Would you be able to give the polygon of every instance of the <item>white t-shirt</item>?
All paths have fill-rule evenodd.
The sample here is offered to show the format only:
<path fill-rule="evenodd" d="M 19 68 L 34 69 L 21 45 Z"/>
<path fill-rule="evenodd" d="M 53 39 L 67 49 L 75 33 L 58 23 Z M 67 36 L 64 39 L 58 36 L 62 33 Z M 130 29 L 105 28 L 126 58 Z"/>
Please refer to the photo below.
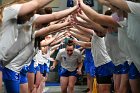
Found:
<path fill-rule="evenodd" d="M 19 73 L 21 69 L 22 69 L 24 65 L 28 65 L 30 61 L 29 62 L 29 58 L 31 61 L 32 56 L 33 58 L 34 48 L 33 49 L 34 45 L 35 44 L 31 43 L 29 45 L 24 48 L 25 49 L 20 52 L 22 53 L 19 53 L 8 65 L 4 66 L 9 69 L 18 73 Z"/>
<path fill-rule="evenodd" d="M 140 33 L 140 3 L 130 2 L 132 1 L 126 1 L 130 10 L 131 10 L 131 13 L 128 13 L 128 29 L 127 34 L 129 38 L 133 40 L 134 43 L 135 41 L 136 46 L 138 46 L 140 50 L 140 35 L 139 37 Z"/>
<path fill-rule="evenodd" d="M 91 46 L 92 54 L 94 58 L 94 61 L 95 67 L 98 67 L 105 64 L 110 62 L 111 60 L 111 59 L 108 54 L 106 48 L 104 38 L 105 37 L 101 38 L 97 36 L 97 35 L 93 33 L 92 39 L 91 42 Z"/>
<path fill-rule="evenodd" d="M 112 63 L 113 61 L 114 65 L 118 65 L 123 63 L 123 62 L 127 61 L 125 53 L 121 50 L 118 44 L 118 36 L 113 35 L 109 33 L 107 33 L 105 37 L 105 42 L 107 51 L 112 60 Z"/>
<path fill-rule="evenodd" d="M 43 55 L 41 50 L 39 50 L 36 56 L 36 60 L 38 64 L 44 65 L 44 62 L 45 64 L 48 60 L 46 55 Z"/>
<path fill-rule="evenodd" d="M 126 61 L 127 61 L 126 55 L 125 54 L 120 48 L 118 42 L 118 32 L 117 31 L 115 32 L 111 32 L 106 34 L 105 39 L 106 48 L 108 53 L 111 58 L 113 63 L 115 64 L 113 65 L 117 65 L 116 66 L 125 62 Z M 118 22 L 118 21 L 122 20 L 122 17 L 118 17 L 118 15 L 116 12 L 111 15 L 114 20 Z M 113 30 L 119 30 L 117 29 L 110 29 Z"/>
<path fill-rule="evenodd" d="M 126 56 L 127 54 L 130 60 L 130 63 L 132 60 L 139 71 L 140 71 L 140 53 L 139 48 L 135 45 L 135 41 L 134 43 L 133 40 L 128 37 L 127 32 L 127 20 L 125 19 L 124 21 L 120 21 L 119 24 L 123 27 L 118 28 L 118 40 L 120 48 L 126 53 Z"/>
<path fill-rule="evenodd" d="M 17 47 L 13 47 L 13 46 L 17 46 L 18 45 L 14 43 L 19 42 L 17 41 L 18 35 L 21 32 L 18 29 L 17 21 L 17 17 L 20 9 L 21 8 L 21 4 L 15 4 L 17 5 L 13 5 L 9 7 L 4 8 L 3 13 L 3 17 L 2 22 L 3 20 L 2 27 L 2 31 L 0 32 L 1 34 L 0 39 L 1 37 L 0 42 L 0 59 L 4 61 L 8 61 L 12 59 L 22 48 L 21 46 Z"/>
<path fill-rule="evenodd" d="M 4 28 L 8 30 L 5 30 L 3 35 L 2 36 L 2 43 L 4 43 L 4 41 L 11 43 L 10 45 L 3 44 L 5 45 L 1 47 L 4 48 L 5 48 L 6 51 L 1 53 L 2 54 L 4 54 L 2 58 L 3 58 L 2 60 L 10 62 L 10 63 L 5 66 L 5 67 L 10 69 L 11 70 L 17 72 L 18 74 L 24 65 L 25 64 L 29 64 L 29 58 L 31 61 L 31 57 L 32 58 L 35 51 L 34 50 L 34 39 L 35 34 L 32 29 L 32 25 L 33 21 L 38 17 L 35 17 L 35 16 L 30 19 L 30 21 L 29 21 L 24 24 L 20 25 L 16 23 L 14 23 L 15 25 L 13 26 L 12 20 L 14 20 L 14 22 L 17 22 L 17 18 L 16 20 L 14 16 L 13 18 L 11 16 L 9 17 L 13 19 L 11 19 L 8 20 L 7 19 L 3 18 L 3 19 L 5 19 L 5 20 L 2 20 L 6 23 L 3 25 L 4 26 L 8 26 L 6 25 L 7 23 L 9 28 Z M 8 11 L 20 10 L 21 5 L 17 4 L 18 5 L 14 5 L 7 8 L 9 9 L 5 9 L 4 13 Z M 11 36 L 11 39 L 7 38 L 4 37 L 8 37 L 5 35 L 9 35 L 10 38 Z M 10 32 L 14 32 L 10 34 L 10 36 L 9 34 Z M 18 15 L 18 11 L 17 13 L 16 17 Z M 8 60 L 11 58 L 13 60 Z M 6 46 L 10 46 L 11 47 L 6 47 Z M 8 29 L 11 29 L 11 31 L 9 30 Z M 9 27 L 10 24 L 11 27 Z M 6 20 L 7 20 L 7 21 L 5 21 Z"/>
<path fill-rule="evenodd" d="M 64 48 L 62 49 L 60 49 L 56 57 L 56 60 L 60 62 L 62 67 L 68 70 L 68 71 L 72 71 L 76 70 L 76 69 L 78 66 L 82 61 L 82 56 L 79 50 L 78 49 L 74 49 L 73 52 L 74 53 L 70 56 L 68 55 L 66 49 Z"/>

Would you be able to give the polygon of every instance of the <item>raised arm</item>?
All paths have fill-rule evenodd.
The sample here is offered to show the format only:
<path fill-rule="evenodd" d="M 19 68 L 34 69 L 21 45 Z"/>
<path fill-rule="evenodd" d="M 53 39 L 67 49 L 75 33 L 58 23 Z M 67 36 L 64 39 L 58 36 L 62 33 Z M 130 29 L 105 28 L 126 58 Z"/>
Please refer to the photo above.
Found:
<path fill-rule="evenodd" d="M 80 45 L 82 47 L 87 48 L 91 47 L 91 42 L 89 42 L 79 41 L 74 39 L 73 41 L 76 45 Z"/>
<path fill-rule="evenodd" d="M 86 37 L 83 35 L 78 34 L 71 31 L 70 30 L 70 34 L 75 37 L 83 41 L 88 41 L 86 42 L 90 41 L 90 38 Z"/>
<path fill-rule="evenodd" d="M 23 16 L 32 12 L 39 8 L 40 8 L 48 4 L 52 1 L 54 0 L 31 0 L 31 1 L 24 3 L 23 4 L 21 7 L 18 15 L 21 16 Z"/>
<path fill-rule="evenodd" d="M 74 12 L 78 7 L 79 6 L 74 6 L 74 7 L 67 9 L 57 12 L 55 12 L 51 14 L 47 14 L 39 16 L 35 21 L 37 23 L 44 23 L 53 21 L 58 20 L 67 16 Z"/>
<path fill-rule="evenodd" d="M 114 20 L 113 20 L 111 16 L 107 16 L 102 14 L 97 13 L 95 10 L 88 6 L 83 3 L 82 0 L 80 0 L 80 6 L 81 8 L 88 18 L 97 23 L 101 25 L 112 27 L 117 27 L 120 25 Z"/>
<path fill-rule="evenodd" d="M 35 32 L 35 37 L 42 36 L 43 35 L 44 36 L 51 32 L 54 32 L 61 28 L 66 26 L 70 24 L 69 22 L 66 22 L 62 23 L 51 25 L 47 27 L 41 29 Z"/>
<path fill-rule="evenodd" d="M 84 20 L 88 22 L 86 23 L 88 23 L 93 26 L 92 27 L 91 29 L 93 29 L 97 31 L 105 32 L 108 31 L 99 24 L 92 21 L 85 15 L 83 14 L 85 13 L 80 14 L 79 12 L 78 15 L 78 16 L 82 18 Z"/>
<path fill-rule="evenodd" d="M 79 29 L 71 28 L 70 29 L 70 30 L 78 34 L 84 35 L 84 37 L 90 37 L 90 34 L 83 31 L 77 30 Z"/>
<path fill-rule="evenodd" d="M 91 29 L 86 28 L 78 25 L 75 26 L 78 30 L 83 31 L 92 35 L 93 34 L 93 30 Z"/>
<path fill-rule="evenodd" d="M 41 41 L 41 47 L 47 46 L 52 42 L 53 42 L 55 38 L 54 37 L 50 38 L 52 39 L 46 40 Z"/>
<path fill-rule="evenodd" d="M 62 38 L 59 38 L 51 43 L 51 45 L 53 45 L 57 44 L 65 39 L 65 37 L 60 37 Z"/>
<path fill-rule="evenodd" d="M 127 2 L 124 0 L 105 0 L 107 1 L 113 5 L 114 6 L 118 8 L 127 12 L 131 12 L 131 11 L 128 6 Z"/>

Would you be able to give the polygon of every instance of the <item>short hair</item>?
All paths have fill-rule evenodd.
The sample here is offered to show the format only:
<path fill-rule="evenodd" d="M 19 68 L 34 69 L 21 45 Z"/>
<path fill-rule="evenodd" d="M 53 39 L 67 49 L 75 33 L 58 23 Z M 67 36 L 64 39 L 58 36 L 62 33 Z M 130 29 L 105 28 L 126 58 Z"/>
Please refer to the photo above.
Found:
<path fill-rule="evenodd" d="M 46 14 L 52 14 L 52 7 L 45 7 L 44 10 Z"/>
<path fill-rule="evenodd" d="M 68 40 L 68 43 L 67 41 L 66 46 L 71 46 L 75 47 L 75 45 L 72 40 Z"/>
<path fill-rule="evenodd" d="M 45 10 L 41 8 L 37 10 L 36 13 L 36 14 L 40 14 L 41 15 L 46 14 Z"/>

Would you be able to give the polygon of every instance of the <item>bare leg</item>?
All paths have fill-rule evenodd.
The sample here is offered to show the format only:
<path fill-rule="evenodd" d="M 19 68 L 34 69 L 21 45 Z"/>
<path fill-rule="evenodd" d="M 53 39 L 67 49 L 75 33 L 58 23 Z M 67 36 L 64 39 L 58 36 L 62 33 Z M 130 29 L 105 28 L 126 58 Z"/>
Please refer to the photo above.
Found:
<path fill-rule="evenodd" d="M 121 74 L 113 74 L 114 85 L 114 89 L 115 93 L 119 93 L 119 91 L 121 80 Z"/>
<path fill-rule="evenodd" d="M 128 93 L 128 92 L 129 88 L 128 90 L 129 86 L 129 83 L 128 74 L 122 74 L 121 77 L 121 81 L 119 91 L 118 93 Z"/>
<path fill-rule="evenodd" d="M 140 78 L 138 79 L 132 79 L 134 80 L 131 79 L 129 80 L 131 88 L 132 93 L 140 93 Z"/>
<path fill-rule="evenodd" d="M 34 88 L 34 84 L 35 74 L 33 73 L 28 72 L 27 74 L 28 82 L 28 89 L 29 91 L 27 92 L 31 93 Z"/>
<path fill-rule="evenodd" d="M 36 75 L 36 79 L 35 84 L 37 88 L 37 93 L 41 93 L 42 89 L 42 85 L 43 77 L 41 73 L 40 72 L 39 70 Z"/>
<path fill-rule="evenodd" d="M 65 77 L 61 76 L 60 78 L 61 88 L 61 93 L 67 93 L 67 89 L 69 80 L 69 77 Z"/>
<path fill-rule="evenodd" d="M 93 89 L 93 77 L 90 76 L 90 83 L 89 81 L 90 85 L 89 83 L 90 87 L 89 86 L 90 90 L 88 93 L 92 93 Z"/>
<path fill-rule="evenodd" d="M 77 78 L 78 77 L 73 76 L 69 76 L 69 78 L 68 89 L 69 93 L 74 93 L 74 88 Z"/>
<path fill-rule="evenodd" d="M 98 84 L 99 92 L 97 93 L 110 93 L 111 84 Z"/>
<path fill-rule="evenodd" d="M 25 84 L 20 84 L 20 93 L 28 93 L 28 83 L 23 83 Z"/>
<path fill-rule="evenodd" d="M 87 74 L 87 88 L 91 89 L 90 88 L 90 76 L 91 75 Z"/>

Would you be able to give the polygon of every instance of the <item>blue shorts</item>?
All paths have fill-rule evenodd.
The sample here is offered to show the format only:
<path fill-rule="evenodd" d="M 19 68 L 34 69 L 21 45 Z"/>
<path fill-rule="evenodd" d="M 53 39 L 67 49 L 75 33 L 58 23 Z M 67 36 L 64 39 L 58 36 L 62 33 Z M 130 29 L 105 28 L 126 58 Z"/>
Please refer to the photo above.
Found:
<path fill-rule="evenodd" d="M 115 67 L 113 63 L 112 64 L 112 60 L 111 62 L 107 63 L 96 68 L 96 76 L 100 77 L 109 76 L 113 75 L 114 67 Z"/>
<path fill-rule="evenodd" d="M 140 73 L 136 67 L 134 63 L 130 63 L 132 64 L 130 65 L 128 75 L 129 73 L 129 79 L 136 79 L 140 78 Z"/>
<path fill-rule="evenodd" d="M 60 69 L 59 76 L 70 77 L 68 76 L 73 76 L 78 77 L 77 70 L 76 68 L 76 70 L 71 72 L 66 69 L 62 67 Z"/>
<path fill-rule="evenodd" d="M 123 63 L 125 64 L 120 64 L 117 66 L 115 66 L 114 70 L 114 74 L 127 74 L 129 70 L 129 65 L 127 60 L 126 62 Z"/>
<path fill-rule="evenodd" d="M 3 69 L 3 64 L 2 66 L 3 62 L 4 61 L 0 60 L 0 71 L 4 70 Z"/>
<path fill-rule="evenodd" d="M 49 73 L 50 71 L 50 70 L 46 63 L 44 63 L 44 71 L 45 73 Z"/>
<path fill-rule="evenodd" d="M 24 84 L 28 82 L 27 77 L 27 73 L 26 75 L 22 73 L 20 73 L 20 84 Z"/>
<path fill-rule="evenodd" d="M 19 91 L 20 87 L 20 75 L 17 73 L 5 67 L 3 69 L 3 79 L 7 93 L 20 93 L 20 89 Z"/>
<path fill-rule="evenodd" d="M 40 71 L 40 67 L 38 66 L 36 67 L 35 68 L 36 72 L 35 73 L 36 75 L 37 71 Z"/>
<path fill-rule="evenodd" d="M 91 77 L 94 77 L 95 75 L 95 67 L 93 62 L 85 62 L 85 72 L 89 74 L 90 74 Z"/>
<path fill-rule="evenodd" d="M 32 60 L 29 66 L 29 68 L 28 72 L 32 73 L 36 73 L 36 71 L 34 67 L 34 62 L 36 61 Z"/>
<path fill-rule="evenodd" d="M 29 69 L 28 66 L 24 66 L 20 72 L 20 84 L 23 84 L 28 82 L 27 77 L 27 73 Z"/>
<path fill-rule="evenodd" d="M 3 69 L 2 65 L 0 63 L 0 71 L 4 70 Z"/>
<path fill-rule="evenodd" d="M 4 83 L 6 90 L 7 93 L 20 93 L 20 86 L 19 81 L 6 80 L 2 80 L 4 81 Z"/>
<path fill-rule="evenodd" d="M 40 64 L 39 65 L 40 69 L 40 73 L 43 74 L 44 72 L 44 65 Z"/>

